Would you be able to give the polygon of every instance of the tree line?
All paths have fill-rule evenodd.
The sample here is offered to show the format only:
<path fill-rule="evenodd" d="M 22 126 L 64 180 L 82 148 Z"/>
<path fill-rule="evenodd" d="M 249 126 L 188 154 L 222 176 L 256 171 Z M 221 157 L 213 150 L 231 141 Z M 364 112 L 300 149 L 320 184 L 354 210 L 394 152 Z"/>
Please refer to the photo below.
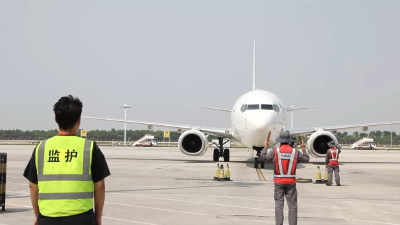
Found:
<path fill-rule="evenodd" d="M 371 131 L 368 133 L 360 133 L 357 131 L 352 134 L 350 134 L 347 132 L 342 132 L 344 133 L 339 132 L 335 133 L 335 135 L 340 143 L 345 144 L 351 144 L 365 137 L 372 138 L 376 144 L 381 145 L 389 145 L 391 142 L 391 132 L 389 131 L 381 131 L 377 130 L 379 131 Z M 392 135 L 393 145 L 399 145 L 400 143 L 400 134 L 396 134 L 396 132 L 392 132 Z"/>
<path fill-rule="evenodd" d="M 390 144 L 391 138 L 391 131 L 372 131 L 368 133 L 353 132 L 351 135 L 347 132 L 337 132 L 335 134 L 340 144 L 351 144 L 365 137 L 373 138 L 375 143 L 382 145 L 386 145 Z M 40 130 L 24 131 L 17 129 L 13 130 L 0 130 L 0 140 L 43 140 L 54 136 L 58 134 L 58 130 L 46 130 L 48 131 Z M 110 129 L 112 130 L 93 130 L 87 131 L 87 138 L 97 141 L 124 141 L 124 130 Z M 153 135 L 157 141 L 163 141 L 164 131 L 136 130 L 126 130 L 126 141 L 132 142 L 137 140 L 147 134 Z M 177 142 L 181 134 L 175 131 L 170 131 L 170 142 Z M 400 145 L 400 135 L 393 131 L 393 145 Z M 207 137 L 210 141 L 216 137 L 211 136 Z M 80 129 L 78 132 L 78 136 L 80 136 Z"/>
<path fill-rule="evenodd" d="M 49 138 L 54 136 L 58 134 L 58 130 L 46 130 L 48 131 L 40 130 L 24 131 L 17 129 L 13 130 L 0 130 L 0 140 L 41 140 Z M 87 138 L 92 140 L 99 141 L 124 141 L 124 130 L 110 129 L 112 130 L 91 130 L 86 132 Z M 164 136 L 164 131 L 137 130 L 126 130 L 126 140 L 132 142 L 137 140 L 141 138 L 146 134 L 153 135 L 157 141 L 162 141 Z M 177 142 L 179 138 L 180 133 L 174 131 L 170 131 L 170 142 Z M 78 130 L 77 136 L 80 136 L 82 130 Z M 165 141 L 169 141 L 167 138 Z"/>

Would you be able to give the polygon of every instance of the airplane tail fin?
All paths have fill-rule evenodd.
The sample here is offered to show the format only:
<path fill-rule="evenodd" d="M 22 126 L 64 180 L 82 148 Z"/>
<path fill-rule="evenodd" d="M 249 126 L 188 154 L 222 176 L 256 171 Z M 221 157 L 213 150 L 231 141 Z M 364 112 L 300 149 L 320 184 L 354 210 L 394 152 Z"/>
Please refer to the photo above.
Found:
<path fill-rule="evenodd" d="M 253 92 L 256 88 L 256 80 L 255 69 L 256 63 L 255 59 L 256 57 L 255 53 L 256 49 L 256 41 L 254 38 L 254 42 L 253 55 Z"/>

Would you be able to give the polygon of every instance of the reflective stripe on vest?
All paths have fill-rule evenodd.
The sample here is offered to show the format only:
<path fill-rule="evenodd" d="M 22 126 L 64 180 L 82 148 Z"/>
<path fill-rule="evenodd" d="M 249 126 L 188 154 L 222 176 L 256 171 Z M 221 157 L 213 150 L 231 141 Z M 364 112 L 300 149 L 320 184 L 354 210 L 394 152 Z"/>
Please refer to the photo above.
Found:
<path fill-rule="evenodd" d="M 46 140 L 43 140 L 35 150 L 35 160 L 38 178 L 38 188 L 39 186 L 38 200 L 39 210 L 42 215 L 50 217 L 60 217 L 76 215 L 93 209 L 94 184 L 92 178 L 91 168 L 93 141 L 75 136 L 56 136 Z"/>
<path fill-rule="evenodd" d="M 337 149 L 335 150 L 330 149 L 330 157 L 329 161 L 338 161 L 338 150 Z M 334 153 L 336 153 L 335 157 L 334 154 Z"/>
<path fill-rule="evenodd" d="M 282 178 L 292 178 L 296 176 L 291 174 L 293 168 L 296 150 L 295 148 L 292 148 L 292 152 L 290 153 L 280 153 L 280 151 L 279 146 L 276 150 L 278 159 L 276 159 L 279 167 L 279 173 L 281 174 L 275 174 L 275 177 Z M 282 159 L 287 160 L 289 159 L 289 166 L 286 174 L 284 174 L 284 172 L 282 164 Z"/>

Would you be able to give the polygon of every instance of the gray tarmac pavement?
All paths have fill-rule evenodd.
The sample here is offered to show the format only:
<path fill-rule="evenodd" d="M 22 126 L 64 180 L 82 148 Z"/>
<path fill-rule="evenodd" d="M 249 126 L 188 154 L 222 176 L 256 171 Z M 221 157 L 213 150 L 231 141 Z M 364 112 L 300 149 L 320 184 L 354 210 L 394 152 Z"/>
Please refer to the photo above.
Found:
<path fill-rule="evenodd" d="M 261 181 L 252 163 L 251 153 L 246 149 L 231 149 L 231 161 L 229 165 L 232 181 L 224 182 L 212 181 L 218 163 L 212 161 L 212 148 L 202 157 L 190 157 L 182 154 L 177 148 L 101 147 L 110 168 L 112 175 L 106 179 L 106 200 L 103 218 L 103 225 L 137 224 L 152 225 L 192 225 L 209 224 L 213 225 L 234 224 L 274 224 L 273 167 L 270 163 L 261 172 L 267 181 Z M 309 183 L 298 183 L 298 225 L 340 224 L 344 225 L 373 224 L 400 225 L 400 151 L 364 150 L 343 150 L 340 156 L 340 167 L 341 183 L 340 187 Z M 22 175 L 35 146 L 0 145 L 0 152 L 7 152 L 8 156 L 6 212 L 0 212 L 0 225 L 22 225 L 33 224 L 34 215 L 30 203 L 28 182 Z M 321 166 L 322 178 L 325 171 L 323 158 L 311 158 L 310 163 L 298 164 L 297 178 L 316 178 L 317 166 Z M 287 207 L 285 202 L 285 219 L 284 224 L 288 224 L 287 217 Z"/>

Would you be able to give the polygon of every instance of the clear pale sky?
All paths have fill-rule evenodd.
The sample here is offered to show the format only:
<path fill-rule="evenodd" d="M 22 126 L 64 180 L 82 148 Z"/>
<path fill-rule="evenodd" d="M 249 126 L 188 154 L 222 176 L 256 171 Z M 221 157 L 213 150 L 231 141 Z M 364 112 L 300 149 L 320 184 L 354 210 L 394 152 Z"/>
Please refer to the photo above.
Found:
<path fill-rule="evenodd" d="M 216 127 L 230 127 L 230 113 L 191 108 L 186 105 L 192 104 L 231 109 L 237 98 L 252 89 L 252 62 L 253 38 L 257 43 L 257 88 L 270 91 L 278 95 L 288 108 L 293 101 L 295 106 L 319 106 L 319 108 L 295 113 L 294 127 L 304 127 L 389 121 L 390 116 L 400 120 L 400 106 L 398 102 L 400 83 L 400 32 L 398 23 L 400 19 L 400 1 L 395 0 L 325 1 L 205 1 L 130 1 L 126 0 L 104 1 L 12 1 L 0 0 L 0 74 L 1 78 L 0 95 L 0 129 L 56 129 L 52 105 L 63 95 L 71 94 L 80 98 L 84 104 L 83 115 L 122 119 L 125 113 L 119 107 L 126 102 L 133 107 L 127 113 L 127 119 Z M 99 121 L 82 120 L 83 129 L 123 129 L 123 124 Z M 146 126 L 128 124 L 127 129 L 146 129 Z M 383 131 L 391 128 L 382 126 Z"/>

